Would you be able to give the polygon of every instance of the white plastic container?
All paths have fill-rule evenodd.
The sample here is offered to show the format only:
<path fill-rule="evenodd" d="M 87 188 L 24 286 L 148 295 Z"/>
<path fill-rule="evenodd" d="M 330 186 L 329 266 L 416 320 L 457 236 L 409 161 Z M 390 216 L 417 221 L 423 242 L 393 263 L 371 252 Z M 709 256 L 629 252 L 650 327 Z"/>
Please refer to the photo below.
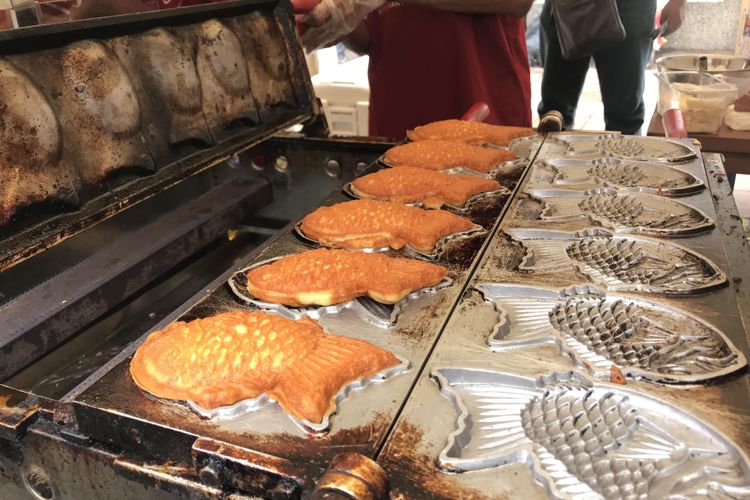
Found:
<path fill-rule="evenodd" d="M 737 86 L 727 82 L 720 78 L 704 72 L 694 71 L 662 71 L 657 76 L 660 81 L 658 112 L 662 114 L 669 109 L 679 109 L 683 112 L 688 132 L 697 133 L 717 133 L 720 127 L 728 108 L 737 97 Z"/>

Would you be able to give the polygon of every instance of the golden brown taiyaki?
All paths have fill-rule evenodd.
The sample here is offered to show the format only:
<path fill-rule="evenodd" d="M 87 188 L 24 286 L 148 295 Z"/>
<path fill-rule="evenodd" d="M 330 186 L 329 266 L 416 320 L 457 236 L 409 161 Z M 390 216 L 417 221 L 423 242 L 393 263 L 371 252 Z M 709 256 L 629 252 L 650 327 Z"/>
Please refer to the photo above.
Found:
<path fill-rule="evenodd" d="M 130 373 L 137 386 L 150 394 L 164 399 L 192 401 L 207 409 L 233 404 L 244 399 L 255 398 L 265 393 L 296 419 L 319 423 L 334 410 L 336 393 L 350 383 L 401 363 L 392 353 L 360 340 L 326 334 L 317 323 L 309 319 L 293 320 L 262 312 L 234 311 L 188 322 L 176 322 L 150 335 L 137 350 L 130 364 Z"/>
<path fill-rule="evenodd" d="M 390 166 L 398 167 L 403 166 L 416 167 L 433 170 L 443 170 L 461 167 L 483 173 L 488 173 L 503 163 L 517 158 L 513 151 L 482 147 L 450 140 L 426 140 L 407 143 L 389 149 L 384 155 L 384 161 Z"/>
<path fill-rule="evenodd" d="M 400 167 L 386 169 L 355 179 L 352 184 L 352 192 L 361 198 L 368 198 L 401 203 L 420 203 L 427 208 L 439 209 L 445 204 L 461 207 L 465 205 L 468 199 L 477 194 L 498 190 L 501 186 L 497 181 L 469 175 L 451 175 L 415 167 Z"/>
<path fill-rule="evenodd" d="M 399 249 L 406 245 L 420 252 L 429 253 L 434 252 L 437 242 L 447 236 L 472 229 L 474 225 L 470 220 L 443 210 L 426 210 L 391 202 L 374 200 L 356 200 L 319 208 L 302 219 L 301 230 L 306 236 L 315 240 L 324 246 L 355 249 L 390 247 L 394 249 Z"/>
<path fill-rule="evenodd" d="M 433 122 L 416 128 L 406 133 L 410 141 L 420 141 L 430 139 L 438 139 L 462 142 L 477 145 L 490 144 L 498 146 L 506 146 L 514 139 L 535 134 L 532 128 L 494 125 L 478 122 L 473 122 L 453 119 Z"/>
<path fill-rule="evenodd" d="M 347 302 L 357 297 L 367 296 L 381 303 L 390 304 L 396 303 L 414 291 L 440 283 L 448 273 L 444 267 L 413 259 L 395 258 L 384 255 L 345 250 L 316 249 L 282 258 L 272 263 L 254 268 L 247 273 L 248 290 L 252 295 L 265 301 L 297 307 L 311 305 L 325 306 Z"/>

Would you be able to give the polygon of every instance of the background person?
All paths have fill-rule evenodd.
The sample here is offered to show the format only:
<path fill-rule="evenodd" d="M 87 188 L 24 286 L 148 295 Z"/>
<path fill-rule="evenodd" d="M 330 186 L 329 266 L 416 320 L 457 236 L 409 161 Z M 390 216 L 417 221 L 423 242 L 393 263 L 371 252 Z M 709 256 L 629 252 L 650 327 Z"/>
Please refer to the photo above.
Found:
<path fill-rule="evenodd" d="M 295 0 L 297 11 L 307 13 L 298 19 L 309 26 L 303 33 L 303 43 L 308 50 L 332 44 L 344 37 L 352 49 L 370 55 L 368 75 L 370 86 L 369 129 L 371 135 L 403 138 L 407 130 L 432 121 L 459 117 L 477 101 L 487 102 L 491 111 L 486 123 L 523 126 L 531 126 L 530 80 L 525 38 L 524 18 L 533 0 L 409 0 L 393 4 L 378 0 L 323 0 L 312 8 L 309 0 Z"/>

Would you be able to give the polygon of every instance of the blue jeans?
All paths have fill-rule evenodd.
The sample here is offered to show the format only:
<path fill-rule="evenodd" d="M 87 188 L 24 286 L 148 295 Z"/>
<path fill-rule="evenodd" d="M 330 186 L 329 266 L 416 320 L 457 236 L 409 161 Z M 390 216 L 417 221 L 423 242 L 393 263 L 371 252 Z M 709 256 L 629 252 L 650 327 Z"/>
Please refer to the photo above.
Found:
<path fill-rule="evenodd" d="M 627 35 L 624 41 L 593 53 L 603 101 L 605 125 L 608 130 L 618 130 L 628 134 L 638 133 L 643 123 L 645 113 L 643 95 L 645 76 L 644 72 L 649 60 L 653 41 L 650 36 L 654 26 L 656 0 L 618 0 L 617 3 L 621 19 Z M 563 60 L 549 0 L 546 0 L 540 19 L 540 32 L 544 70 L 542 84 L 542 99 L 538 108 L 540 116 L 551 110 L 557 110 L 563 115 L 567 128 L 573 128 L 576 109 L 590 61 L 590 57 L 569 61 Z"/>

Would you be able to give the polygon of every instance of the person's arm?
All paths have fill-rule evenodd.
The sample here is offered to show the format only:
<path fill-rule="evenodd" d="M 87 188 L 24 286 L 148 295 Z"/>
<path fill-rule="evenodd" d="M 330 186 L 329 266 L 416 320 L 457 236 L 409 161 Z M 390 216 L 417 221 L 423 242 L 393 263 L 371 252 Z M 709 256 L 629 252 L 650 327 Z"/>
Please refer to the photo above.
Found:
<path fill-rule="evenodd" d="M 369 32 L 366 23 L 362 22 L 358 26 L 354 31 L 341 40 L 348 49 L 360 54 L 365 54 L 369 53 Z"/>
<path fill-rule="evenodd" d="M 666 36 L 676 31 L 682 24 L 685 18 L 686 0 L 669 0 L 662 10 L 660 20 L 662 24 L 666 21 L 669 23 L 667 29 L 664 34 Z"/>
<path fill-rule="evenodd" d="M 401 0 L 401 4 L 412 5 L 418 5 L 443 10 L 463 13 L 478 14 L 505 14 L 520 18 L 525 16 L 532 6 L 533 0 Z"/>

